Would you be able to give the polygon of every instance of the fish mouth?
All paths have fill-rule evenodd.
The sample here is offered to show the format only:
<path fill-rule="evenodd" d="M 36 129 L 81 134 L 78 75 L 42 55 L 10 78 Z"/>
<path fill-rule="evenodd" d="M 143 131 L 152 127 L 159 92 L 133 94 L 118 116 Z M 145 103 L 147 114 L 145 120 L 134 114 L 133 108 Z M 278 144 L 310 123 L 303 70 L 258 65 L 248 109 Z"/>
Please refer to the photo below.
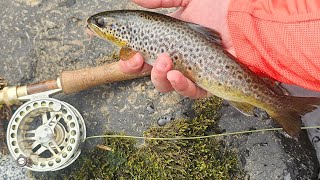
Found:
<path fill-rule="evenodd" d="M 115 37 L 114 34 L 111 33 L 106 31 L 104 25 L 100 23 L 99 22 L 97 19 L 98 16 L 91 16 L 87 21 L 87 27 L 88 31 L 86 32 L 90 35 L 91 34 L 102 39 L 111 41 L 112 42 L 120 46 L 121 47 L 127 45 L 127 42 L 125 41 L 120 40 Z M 90 31 L 92 32 L 89 32 Z"/>
<path fill-rule="evenodd" d="M 88 23 L 87 26 L 87 32 L 90 36 L 91 35 L 104 39 L 105 38 L 105 34 L 102 29 L 100 29 L 97 25 L 90 23 Z"/>
<path fill-rule="evenodd" d="M 93 30 L 89 24 L 86 25 L 86 31 L 85 29 L 86 34 L 90 36 L 91 37 L 97 37 L 98 36 L 96 32 Z"/>
<path fill-rule="evenodd" d="M 104 36 L 103 30 L 97 25 L 97 21 L 95 16 L 92 16 L 87 19 L 87 25 L 86 23 L 87 31 L 86 29 L 87 34 L 91 36 L 95 36 L 101 38 L 105 37 Z"/>
<path fill-rule="evenodd" d="M 89 34 L 90 35 L 98 36 L 99 38 L 99 32 L 101 31 L 97 25 L 97 21 L 95 16 L 92 16 L 87 19 L 87 24 L 86 26 L 88 30 L 87 31 Z"/>

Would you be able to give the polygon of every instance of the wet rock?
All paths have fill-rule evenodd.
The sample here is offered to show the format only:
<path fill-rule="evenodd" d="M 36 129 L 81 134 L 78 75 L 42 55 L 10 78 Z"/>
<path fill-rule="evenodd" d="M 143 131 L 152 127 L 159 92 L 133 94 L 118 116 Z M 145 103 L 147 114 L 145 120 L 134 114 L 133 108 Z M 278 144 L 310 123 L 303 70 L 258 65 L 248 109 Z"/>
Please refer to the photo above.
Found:
<path fill-rule="evenodd" d="M 118 50 L 115 46 L 98 38 L 90 38 L 85 33 L 86 20 L 89 16 L 102 11 L 120 9 L 144 9 L 135 5 L 128 0 L 119 1 L 113 0 L 92 0 L 88 1 L 82 0 L 16 0 L 12 1 L 0 1 L 0 25 L 1 29 L 0 38 L 0 75 L 7 79 L 11 85 L 24 84 L 57 78 L 62 70 L 70 70 L 99 65 L 103 63 L 108 63 L 114 60 L 113 56 Z M 162 94 L 155 90 L 149 78 L 140 78 L 142 79 L 115 83 L 101 86 L 70 95 L 59 95 L 55 97 L 72 105 L 80 111 L 87 126 L 87 136 L 100 135 L 106 131 L 123 132 L 129 135 L 137 135 L 141 136 L 148 127 L 158 124 L 160 119 L 168 124 L 173 118 L 192 117 L 194 113 L 190 112 L 192 101 L 175 93 Z M 285 136 L 276 132 L 267 133 L 255 133 L 238 136 L 225 137 L 229 148 L 236 148 L 239 153 L 240 158 L 249 179 L 281 179 L 288 177 L 295 179 L 307 179 L 313 177 L 313 173 L 317 170 L 318 165 L 312 158 L 316 159 L 312 147 L 298 144 L 302 141 L 308 142 L 307 138 L 298 142 L 292 141 Z M 257 129 L 269 126 L 268 121 L 259 121 L 255 118 L 245 117 L 230 106 L 224 106 L 220 127 L 228 132 L 247 130 L 253 127 Z M 27 179 L 27 170 L 16 167 L 15 162 L 8 156 L 1 156 L 0 161 L 0 179 Z M 84 154 L 92 149 L 104 139 L 91 139 L 86 142 L 82 149 Z M 75 167 L 71 166 L 65 170 L 74 171 Z M 35 175 L 45 175 L 45 173 L 39 173 Z M 160 10 L 165 13 L 169 10 Z M 153 106 L 148 106 L 151 101 Z M 171 115 L 167 117 L 163 115 Z"/>
<path fill-rule="evenodd" d="M 242 166 L 246 173 L 246 177 L 250 177 L 250 179 L 282 179 L 290 177 L 292 179 L 312 179 L 317 177 L 317 170 L 319 165 L 315 156 L 315 152 L 311 145 L 305 132 L 300 137 L 298 141 L 284 134 L 284 132 L 272 131 L 273 132 L 254 133 L 250 133 L 242 135 L 224 137 L 230 148 L 235 148 L 239 151 L 239 155 Z M 254 117 L 246 117 L 232 107 L 223 107 L 222 112 L 222 116 L 219 123 L 220 127 L 226 129 L 226 132 L 234 132 L 258 129 L 272 128 L 275 124 L 271 121 L 265 120 L 260 120 Z"/>
<path fill-rule="evenodd" d="M 60 1 L 59 6 L 64 6 L 68 8 L 74 5 L 75 3 L 76 5 L 76 0 L 66 0 L 61 2 Z"/>
<path fill-rule="evenodd" d="M 266 120 L 270 118 L 270 117 L 267 113 L 267 112 L 259 108 L 254 108 L 254 116 L 258 118 L 260 120 Z"/>

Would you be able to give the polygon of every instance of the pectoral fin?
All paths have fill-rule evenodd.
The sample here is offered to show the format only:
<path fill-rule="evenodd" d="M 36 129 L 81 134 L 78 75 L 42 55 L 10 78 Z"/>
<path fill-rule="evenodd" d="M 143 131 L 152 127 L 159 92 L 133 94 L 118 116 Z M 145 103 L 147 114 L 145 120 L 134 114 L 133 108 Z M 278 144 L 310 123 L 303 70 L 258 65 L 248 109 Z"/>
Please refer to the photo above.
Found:
<path fill-rule="evenodd" d="M 205 36 L 209 41 L 214 42 L 214 43 L 219 45 L 222 46 L 222 39 L 220 34 L 215 30 L 205 27 L 201 26 L 197 24 L 192 23 L 188 23 L 189 27 L 192 29 Z"/>
<path fill-rule="evenodd" d="M 128 60 L 134 56 L 134 55 L 138 52 L 128 47 L 125 47 L 125 46 L 121 48 L 119 54 L 120 59 L 125 61 Z"/>
<path fill-rule="evenodd" d="M 255 106 L 253 106 L 250 104 L 241 102 L 229 101 L 230 104 L 243 114 L 247 116 L 254 116 L 254 112 Z"/>
<path fill-rule="evenodd" d="M 285 95 L 290 96 L 290 94 L 285 88 L 281 86 L 281 82 L 278 82 L 278 81 L 267 78 L 262 78 L 263 81 L 274 91 L 280 95 Z"/>

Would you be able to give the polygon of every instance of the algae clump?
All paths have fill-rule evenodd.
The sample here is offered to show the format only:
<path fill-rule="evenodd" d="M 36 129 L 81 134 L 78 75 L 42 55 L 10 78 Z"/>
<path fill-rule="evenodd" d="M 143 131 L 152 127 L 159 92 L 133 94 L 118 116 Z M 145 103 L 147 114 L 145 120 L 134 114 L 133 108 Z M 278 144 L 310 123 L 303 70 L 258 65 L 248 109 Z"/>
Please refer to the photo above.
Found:
<path fill-rule="evenodd" d="M 105 151 L 98 149 L 88 156 L 80 158 L 77 163 L 82 167 L 65 179 L 241 179 L 241 173 L 238 166 L 238 159 L 235 153 L 231 150 L 227 149 L 223 141 L 216 138 L 210 138 L 191 140 L 177 140 L 171 141 L 145 140 L 143 144 L 138 146 L 136 140 L 125 138 L 106 138 L 104 145 L 111 148 L 111 151 Z M 212 134 L 212 130 L 216 125 L 216 120 L 218 116 L 217 111 L 221 106 L 221 100 L 215 97 L 204 100 L 196 101 L 193 106 L 196 116 L 193 120 L 185 119 L 176 120 L 163 127 L 152 127 L 143 134 L 147 137 L 183 137 L 200 136 Z"/>

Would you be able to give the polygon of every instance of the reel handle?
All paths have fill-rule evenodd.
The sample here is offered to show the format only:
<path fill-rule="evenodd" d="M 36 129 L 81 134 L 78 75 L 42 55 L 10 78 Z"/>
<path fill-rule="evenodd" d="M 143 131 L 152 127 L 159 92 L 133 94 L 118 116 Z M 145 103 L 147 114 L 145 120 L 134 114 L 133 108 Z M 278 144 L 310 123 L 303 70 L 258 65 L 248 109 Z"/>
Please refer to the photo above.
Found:
<path fill-rule="evenodd" d="M 61 88 L 62 88 L 64 93 L 69 94 L 77 92 L 93 87 L 107 83 L 116 82 L 125 80 L 129 80 L 150 75 L 150 72 L 146 72 L 142 74 L 127 74 L 123 73 L 120 69 L 119 63 L 117 62 L 113 62 L 115 63 L 106 64 L 99 66 L 90 68 L 86 68 L 77 70 L 69 71 L 63 71 L 60 77 Z"/>

